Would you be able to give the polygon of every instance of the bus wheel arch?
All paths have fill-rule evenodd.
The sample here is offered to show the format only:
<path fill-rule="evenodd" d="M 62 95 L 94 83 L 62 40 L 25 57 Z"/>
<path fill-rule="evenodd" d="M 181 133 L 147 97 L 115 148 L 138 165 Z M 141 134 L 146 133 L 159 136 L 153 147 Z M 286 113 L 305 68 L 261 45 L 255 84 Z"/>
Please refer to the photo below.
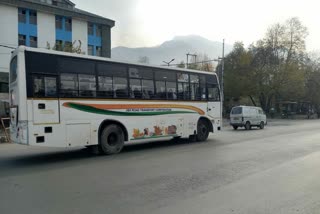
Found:
<path fill-rule="evenodd" d="M 207 124 L 209 128 L 209 132 L 212 132 L 213 134 L 214 131 L 212 122 L 207 118 L 205 117 L 200 117 L 198 121 L 198 124 L 200 120 L 202 120 L 206 121 Z"/>
<path fill-rule="evenodd" d="M 128 132 L 124 125 L 118 121 L 114 120 L 104 120 L 100 125 L 98 133 L 99 141 L 100 144 L 100 139 L 101 133 L 105 127 L 106 127 L 113 124 L 116 125 L 118 125 L 122 130 L 124 134 L 124 140 L 127 141 L 128 141 Z"/>
<path fill-rule="evenodd" d="M 206 141 L 208 137 L 210 132 L 213 132 L 213 126 L 209 119 L 203 117 L 199 119 L 197 125 L 197 131 L 196 140 L 200 142 L 205 141 Z"/>
<path fill-rule="evenodd" d="M 99 132 L 99 143 L 97 147 L 98 147 L 99 152 L 106 155 L 110 155 L 120 153 L 124 146 L 124 142 L 127 141 L 127 132 L 124 126 L 120 122 L 114 121 L 105 121 L 100 125 Z"/>

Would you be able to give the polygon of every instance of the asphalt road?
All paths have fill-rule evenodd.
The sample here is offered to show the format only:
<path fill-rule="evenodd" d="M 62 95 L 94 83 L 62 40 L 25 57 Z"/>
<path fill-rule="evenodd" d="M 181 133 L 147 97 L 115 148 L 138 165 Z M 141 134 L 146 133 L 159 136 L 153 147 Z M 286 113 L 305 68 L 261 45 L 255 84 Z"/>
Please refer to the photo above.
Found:
<path fill-rule="evenodd" d="M 37 214 L 61 214 L 154 213 L 218 213 L 256 214 L 261 213 L 273 214 L 278 213 L 284 214 L 289 213 L 320 214 L 320 121 L 315 120 L 305 121 L 272 121 L 266 130 L 234 131 L 229 128 L 218 134 L 212 135 L 209 141 L 202 143 L 192 143 L 181 141 L 177 143 L 161 142 L 126 147 L 121 154 L 113 156 L 92 156 L 85 149 L 62 150 L 6 144 L 0 144 L 0 214 L 28 213 Z"/>

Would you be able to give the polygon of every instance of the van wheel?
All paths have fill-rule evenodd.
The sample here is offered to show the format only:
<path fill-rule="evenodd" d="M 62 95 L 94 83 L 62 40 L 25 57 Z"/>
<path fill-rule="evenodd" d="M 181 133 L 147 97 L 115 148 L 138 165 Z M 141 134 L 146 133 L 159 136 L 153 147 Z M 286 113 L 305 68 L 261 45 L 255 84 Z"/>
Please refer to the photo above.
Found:
<path fill-rule="evenodd" d="M 238 126 L 233 126 L 233 129 L 236 130 L 238 129 Z"/>
<path fill-rule="evenodd" d="M 197 127 L 197 136 L 196 134 L 197 141 L 202 142 L 202 141 L 206 141 L 209 135 L 209 128 L 207 122 L 204 120 L 199 120 Z"/>
<path fill-rule="evenodd" d="M 264 129 L 265 124 L 264 123 L 263 121 L 261 122 L 259 127 L 261 128 L 259 129 Z"/>
<path fill-rule="evenodd" d="M 122 129 L 118 126 L 113 124 L 114 125 L 109 125 L 102 130 L 100 137 L 100 148 L 102 152 L 103 153 L 107 155 L 117 154 L 118 153 L 123 149 L 124 143 L 124 134 Z"/>
<path fill-rule="evenodd" d="M 250 122 L 246 122 L 245 127 L 246 130 L 250 130 L 251 129 L 251 125 Z"/>

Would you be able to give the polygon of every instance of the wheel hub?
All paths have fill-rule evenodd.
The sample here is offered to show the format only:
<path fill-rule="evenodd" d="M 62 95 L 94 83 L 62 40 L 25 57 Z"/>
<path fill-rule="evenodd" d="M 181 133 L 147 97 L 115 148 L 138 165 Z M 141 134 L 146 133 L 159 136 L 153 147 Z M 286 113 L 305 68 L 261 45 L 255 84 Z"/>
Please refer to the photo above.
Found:
<path fill-rule="evenodd" d="M 118 136 L 114 133 L 111 133 L 108 137 L 107 141 L 110 146 L 115 146 L 116 145 L 118 140 Z"/>

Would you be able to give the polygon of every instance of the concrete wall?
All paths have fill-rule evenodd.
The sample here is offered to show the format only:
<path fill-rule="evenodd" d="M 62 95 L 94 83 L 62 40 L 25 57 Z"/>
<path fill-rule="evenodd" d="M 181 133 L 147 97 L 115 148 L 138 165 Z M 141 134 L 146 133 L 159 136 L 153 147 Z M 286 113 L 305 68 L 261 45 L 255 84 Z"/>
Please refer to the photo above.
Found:
<path fill-rule="evenodd" d="M 72 42 L 77 41 L 75 44 L 75 46 L 79 46 L 79 42 L 78 41 L 80 40 L 82 44 L 81 45 L 81 49 L 84 54 L 87 54 L 88 44 L 88 25 L 86 21 L 82 21 L 74 19 L 72 21 Z"/>
<path fill-rule="evenodd" d="M 55 24 L 55 16 L 50 14 L 47 14 L 39 12 L 37 13 L 38 19 L 37 18 L 38 26 L 38 47 L 41 48 L 46 48 L 47 46 L 47 42 L 50 44 L 51 48 L 54 47 L 56 39 Z"/>
<path fill-rule="evenodd" d="M 0 5 L 0 27 L 1 31 L 0 36 L 0 44 L 2 45 L 6 45 L 16 47 L 18 46 L 18 9 L 15 7 Z M 9 70 L 10 54 L 12 50 L 6 48 L 0 47 L 0 71 L 5 72 L 9 72 Z"/>

